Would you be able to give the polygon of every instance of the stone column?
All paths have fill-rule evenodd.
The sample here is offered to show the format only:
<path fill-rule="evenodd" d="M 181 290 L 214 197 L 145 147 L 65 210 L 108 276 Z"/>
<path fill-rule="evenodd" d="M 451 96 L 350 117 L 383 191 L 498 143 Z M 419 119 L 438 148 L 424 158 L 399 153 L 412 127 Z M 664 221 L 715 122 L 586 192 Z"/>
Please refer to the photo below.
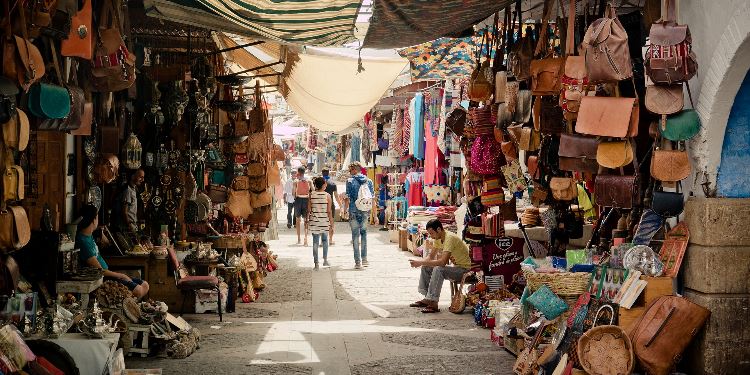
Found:
<path fill-rule="evenodd" d="M 688 374 L 750 374 L 750 199 L 720 198 L 691 198 L 686 203 L 685 220 L 690 231 L 690 244 L 686 252 L 682 267 L 685 285 L 685 297 L 712 311 L 709 321 L 684 354 Z"/>

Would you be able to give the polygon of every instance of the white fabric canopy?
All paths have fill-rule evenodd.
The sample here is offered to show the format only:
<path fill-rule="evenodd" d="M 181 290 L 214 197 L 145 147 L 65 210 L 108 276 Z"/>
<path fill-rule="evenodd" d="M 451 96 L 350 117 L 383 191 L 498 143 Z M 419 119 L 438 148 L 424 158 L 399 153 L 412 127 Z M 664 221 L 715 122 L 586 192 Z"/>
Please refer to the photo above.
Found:
<path fill-rule="evenodd" d="M 305 53 L 297 54 L 289 51 L 287 59 L 287 68 L 284 73 L 282 93 L 291 109 L 308 124 L 320 130 L 337 132 L 347 128 L 361 119 L 377 102 L 407 65 L 407 61 L 391 50 L 362 50 L 362 65 L 364 71 L 358 72 L 358 51 L 345 48 L 316 48 L 306 47 Z"/>

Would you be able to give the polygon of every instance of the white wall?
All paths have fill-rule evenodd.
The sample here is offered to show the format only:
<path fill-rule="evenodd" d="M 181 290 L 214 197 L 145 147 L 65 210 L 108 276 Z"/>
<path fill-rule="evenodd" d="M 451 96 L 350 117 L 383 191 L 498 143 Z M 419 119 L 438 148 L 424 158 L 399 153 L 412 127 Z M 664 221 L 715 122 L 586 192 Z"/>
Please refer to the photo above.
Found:
<path fill-rule="evenodd" d="M 701 117 L 703 127 L 700 134 L 690 142 L 690 151 L 693 159 L 694 181 L 689 180 L 687 188 L 699 196 L 703 196 L 701 184 L 707 175 L 712 188 L 716 188 L 716 173 L 721 160 L 721 153 L 727 120 L 736 94 L 744 77 L 750 66 L 750 0 L 679 0 L 678 23 L 689 25 L 693 41 L 692 45 L 698 59 L 699 68 L 697 76 L 690 81 L 690 85 L 698 112 Z M 686 95 L 686 109 L 690 104 Z"/>

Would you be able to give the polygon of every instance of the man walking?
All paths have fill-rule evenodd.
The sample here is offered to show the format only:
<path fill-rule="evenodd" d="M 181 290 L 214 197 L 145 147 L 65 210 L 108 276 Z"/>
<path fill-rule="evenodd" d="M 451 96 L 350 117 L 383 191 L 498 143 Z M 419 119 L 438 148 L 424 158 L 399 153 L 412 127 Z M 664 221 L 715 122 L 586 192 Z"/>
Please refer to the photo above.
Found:
<path fill-rule="evenodd" d="M 296 222 L 296 229 L 298 238 L 297 245 L 301 245 L 301 238 L 302 220 L 305 220 L 304 237 L 304 246 L 308 246 L 307 235 L 307 226 L 308 206 L 309 196 L 311 189 L 311 182 L 305 178 L 305 167 L 299 167 L 297 172 L 297 178 L 293 185 L 294 197 L 294 215 Z"/>
<path fill-rule="evenodd" d="M 287 180 L 284 186 L 284 200 L 287 205 L 287 228 L 290 228 L 294 225 L 296 225 L 296 219 L 294 216 L 294 204 L 295 200 L 294 191 L 294 184 L 296 180 L 296 172 L 292 172 Z"/>
<path fill-rule="evenodd" d="M 372 205 L 372 200 L 374 196 L 374 189 L 372 181 L 361 173 L 362 168 L 360 162 L 354 162 L 349 165 L 349 170 L 351 177 L 347 180 L 346 187 L 346 197 L 349 214 L 349 222 L 352 234 L 352 238 L 355 264 L 355 269 L 362 269 L 362 266 L 368 266 L 367 253 L 367 223 Z M 367 187 L 361 190 L 362 185 Z"/>
<path fill-rule="evenodd" d="M 422 267 L 418 290 L 425 298 L 410 305 L 410 307 L 416 307 L 423 308 L 422 313 L 439 313 L 438 303 L 443 283 L 445 279 L 460 281 L 464 273 L 471 268 L 471 260 L 469 254 L 468 247 L 458 235 L 444 231 L 441 221 L 433 219 L 426 224 L 426 228 L 429 235 L 435 242 L 429 256 L 423 260 L 411 259 L 410 263 L 412 267 Z M 446 266 L 450 260 L 454 266 Z"/>

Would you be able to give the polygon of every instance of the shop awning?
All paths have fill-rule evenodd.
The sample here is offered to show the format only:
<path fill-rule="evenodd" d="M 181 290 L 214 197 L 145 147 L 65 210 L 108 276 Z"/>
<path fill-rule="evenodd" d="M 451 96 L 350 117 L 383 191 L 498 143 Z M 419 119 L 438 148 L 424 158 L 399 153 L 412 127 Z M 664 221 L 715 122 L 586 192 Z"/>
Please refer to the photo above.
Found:
<path fill-rule="evenodd" d="M 246 36 L 256 36 L 269 40 L 285 43 L 324 46 L 334 46 L 346 44 L 355 40 L 353 31 L 361 0 L 145 0 L 149 15 L 166 18 L 175 21 Z"/>
<path fill-rule="evenodd" d="M 362 50 L 361 55 L 363 71 L 358 72 L 358 50 L 342 48 L 311 48 L 307 47 L 304 53 L 288 52 L 280 91 L 293 111 L 308 124 L 321 130 L 338 132 L 349 127 L 354 123 L 361 120 L 366 113 L 374 106 L 407 65 L 407 61 L 391 50 Z"/>
<path fill-rule="evenodd" d="M 373 15 L 364 42 L 364 48 L 397 48 L 411 46 L 448 36 L 455 36 L 509 5 L 513 0 L 499 0 L 495 1 L 479 0 L 451 0 L 435 1 L 413 0 L 373 0 Z"/>
<path fill-rule="evenodd" d="M 238 48 L 223 53 L 225 59 L 230 65 L 230 71 L 237 72 L 256 69 L 241 75 L 254 76 L 260 76 L 261 81 L 268 85 L 277 85 L 280 81 L 280 72 L 268 66 L 268 62 L 262 60 L 251 53 L 245 48 Z M 217 45 L 221 49 L 229 49 L 238 46 L 238 43 L 224 33 L 214 33 L 214 39 Z M 246 86 L 254 86 L 254 81 L 246 83 Z M 266 42 L 260 45 L 269 44 L 277 44 L 273 42 Z M 283 65 L 279 64 L 278 67 L 283 69 Z M 278 62 L 279 56 L 274 56 Z"/>

